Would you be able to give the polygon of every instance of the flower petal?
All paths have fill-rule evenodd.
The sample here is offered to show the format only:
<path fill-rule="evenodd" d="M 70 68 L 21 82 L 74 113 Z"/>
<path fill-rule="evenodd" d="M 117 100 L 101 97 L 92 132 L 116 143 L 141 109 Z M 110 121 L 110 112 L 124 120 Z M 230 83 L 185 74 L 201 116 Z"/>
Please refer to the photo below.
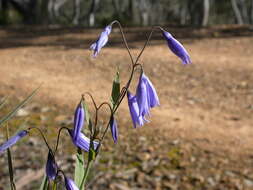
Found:
<path fill-rule="evenodd" d="M 181 43 L 174 38 L 169 32 L 163 31 L 163 35 L 167 41 L 168 45 L 168 46 L 172 52 L 176 55 L 181 59 L 183 64 L 190 64 L 191 62 L 190 57 L 188 53 Z"/>
<path fill-rule="evenodd" d="M 146 86 L 147 92 L 148 103 L 150 108 L 152 108 L 156 106 L 160 105 L 158 96 L 155 89 L 153 85 L 147 76 L 143 73 L 143 76 L 142 76 Z"/>
<path fill-rule="evenodd" d="M 73 144 L 78 147 L 87 152 L 89 151 L 90 143 L 90 139 L 87 137 L 86 137 L 81 131 L 75 139 L 73 137 L 73 130 L 69 130 L 69 132 L 71 136 Z M 94 149 L 96 149 L 98 147 L 99 143 L 95 141 L 93 141 Z"/>
<path fill-rule="evenodd" d="M 135 129 L 138 126 L 136 125 L 143 126 L 145 121 L 145 120 L 142 115 L 140 117 L 139 114 L 139 107 L 138 105 L 136 96 L 132 95 L 129 91 L 127 92 L 128 104 L 130 113 L 133 123 Z"/>
<path fill-rule="evenodd" d="M 145 82 L 145 80 L 143 80 L 143 74 L 142 74 L 139 79 L 139 81 L 136 91 L 136 99 L 138 104 L 139 110 L 139 116 L 143 116 L 144 117 L 145 115 L 149 115 L 148 96 L 147 91 L 147 90 Z"/>
<path fill-rule="evenodd" d="M 113 116 L 110 120 L 110 127 L 112 135 L 114 142 L 115 143 L 117 143 L 118 137 L 118 132 L 117 123 L 115 119 L 114 118 Z"/>
<path fill-rule="evenodd" d="M 76 109 L 74 119 L 74 123 L 73 138 L 76 139 L 78 135 L 81 131 L 84 123 L 85 118 L 85 114 L 84 107 L 82 101 L 78 104 L 78 105 Z"/>
<path fill-rule="evenodd" d="M 108 25 L 100 35 L 97 41 L 90 46 L 90 49 L 94 50 L 93 51 L 93 56 L 96 57 L 100 51 L 102 47 L 104 47 L 108 41 L 108 37 L 111 32 L 112 28 L 110 24 L 109 27 Z"/>
<path fill-rule="evenodd" d="M 0 146 L 0 153 L 1 153 L 13 145 L 23 137 L 27 135 L 28 133 L 28 131 L 24 130 L 23 130 L 19 132 L 14 136 L 7 140 L 4 144 Z"/>
<path fill-rule="evenodd" d="M 48 157 L 46 165 L 46 174 L 49 180 L 54 180 L 56 176 L 57 170 L 57 165 L 56 165 L 54 157 L 51 151 L 48 152 Z"/>
<path fill-rule="evenodd" d="M 79 190 L 79 189 L 73 180 L 69 178 L 65 177 L 65 186 L 67 190 Z"/>

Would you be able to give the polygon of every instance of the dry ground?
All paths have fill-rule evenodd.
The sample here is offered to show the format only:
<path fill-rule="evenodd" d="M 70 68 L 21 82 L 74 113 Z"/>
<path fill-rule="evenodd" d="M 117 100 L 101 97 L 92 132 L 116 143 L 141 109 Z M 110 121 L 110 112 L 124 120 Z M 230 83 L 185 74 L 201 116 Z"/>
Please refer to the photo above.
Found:
<path fill-rule="evenodd" d="M 145 72 L 156 88 L 160 98 L 161 106 L 152 110 L 151 122 L 144 128 L 155 128 L 162 129 L 162 135 L 169 140 L 183 140 L 208 151 L 230 157 L 235 160 L 240 159 L 251 160 L 253 153 L 253 121 L 252 117 L 253 107 L 253 32 L 248 29 L 234 27 L 230 29 L 222 28 L 217 28 L 197 30 L 189 28 L 172 28 L 172 33 L 179 38 L 191 55 L 192 65 L 183 66 L 178 58 L 169 51 L 159 32 L 155 33 L 154 39 L 145 51 L 140 61 L 144 66 Z M 22 97 L 43 82 L 42 88 L 34 100 L 48 105 L 55 104 L 59 107 L 68 107 L 72 112 L 82 93 L 88 91 L 92 93 L 98 103 L 109 99 L 112 79 L 118 65 L 120 70 L 122 85 L 126 82 L 128 75 L 130 62 L 127 52 L 121 43 L 119 30 L 115 30 L 111 35 L 109 44 L 104 48 L 96 59 L 92 58 L 91 53 L 88 49 L 89 45 L 94 41 L 99 34 L 100 30 L 70 29 L 44 29 L 36 28 L 23 30 L 9 29 L 0 29 L 0 64 L 1 68 L 0 83 L 0 94 L 11 94 L 16 97 Z M 126 35 L 132 53 L 136 56 L 143 45 L 147 30 L 141 29 L 126 29 Z M 124 101 L 119 113 L 118 119 L 122 123 L 121 127 L 130 120 L 126 101 Z M 250 164 L 244 167 L 249 167 L 249 173 L 253 173 L 253 168 Z M 131 88 L 133 92 L 137 84 L 132 84 Z"/>

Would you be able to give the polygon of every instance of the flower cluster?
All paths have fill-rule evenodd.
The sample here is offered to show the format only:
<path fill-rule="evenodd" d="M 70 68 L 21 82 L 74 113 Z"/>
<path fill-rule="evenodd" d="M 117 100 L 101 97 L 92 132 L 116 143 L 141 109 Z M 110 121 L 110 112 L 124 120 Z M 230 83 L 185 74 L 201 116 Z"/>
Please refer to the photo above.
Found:
<path fill-rule="evenodd" d="M 62 127 L 58 133 L 58 137 L 56 146 L 54 150 L 51 149 L 46 140 L 41 130 L 35 127 L 20 131 L 0 146 L 0 154 L 16 143 L 28 134 L 30 130 L 34 128 L 38 130 L 42 136 L 48 148 L 48 153 L 45 171 L 48 182 L 56 181 L 59 174 L 63 174 L 66 190 L 77 190 L 83 187 L 87 178 L 90 165 L 90 162 L 95 160 L 106 133 L 110 129 L 114 143 L 118 143 L 118 126 L 115 117 L 116 112 L 124 97 L 127 97 L 129 110 L 134 128 L 142 126 L 149 121 L 150 109 L 160 105 L 160 103 L 155 87 L 143 71 L 143 65 L 138 62 L 138 60 L 145 48 L 150 38 L 155 27 L 153 28 L 147 41 L 135 62 L 134 62 L 126 41 L 120 24 L 118 21 L 114 21 L 103 30 L 97 41 L 90 46 L 90 49 L 93 50 L 93 56 L 96 57 L 108 41 L 109 35 L 111 33 L 113 24 L 117 23 L 121 29 L 122 37 L 131 59 L 132 65 L 132 69 L 130 77 L 125 86 L 121 90 L 119 79 L 114 81 L 112 92 L 112 102 L 104 102 L 98 106 L 96 104 L 92 96 L 88 93 L 92 100 L 95 108 L 95 121 L 90 120 L 88 110 L 84 101 L 84 94 L 81 99 L 81 100 L 77 106 L 74 115 L 74 121 L 73 128 Z M 80 151 L 88 152 L 87 164 L 81 184 L 67 177 L 57 164 L 55 157 L 57 151 L 60 134 L 62 129 L 66 129 L 75 147 Z M 160 27 L 158 27 L 162 32 L 163 35 L 167 42 L 169 49 L 177 56 L 181 59 L 183 64 L 190 64 L 191 60 L 189 54 L 180 42 L 174 38 L 171 34 Z M 104 105 L 109 106 L 111 112 L 107 126 L 106 125 L 102 131 L 98 124 L 98 110 Z M 136 89 L 135 94 L 129 90 L 136 67 L 140 67 L 141 71 Z M 87 124 L 89 131 L 89 139 L 84 133 L 82 128 Z M 80 169 L 84 169 L 83 165 Z"/>
<path fill-rule="evenodd" d="M 149 122 L 148 121 L 146 117 L 148 115 L 149 117 L 150 113 L 150 109 L 154 107 L 159 105 L 159 99 L 155 89 L 153 85 L 146 75 L 143 72 L 140 76 L 136 91 L 136 95 L 131 94 L 129 90 L 127 93 L 128 103 L 129 109 L 133 123 L 133 124 L 135 128 L 139 125 L 139 126 L 143 126 L 145 122 Z"/>

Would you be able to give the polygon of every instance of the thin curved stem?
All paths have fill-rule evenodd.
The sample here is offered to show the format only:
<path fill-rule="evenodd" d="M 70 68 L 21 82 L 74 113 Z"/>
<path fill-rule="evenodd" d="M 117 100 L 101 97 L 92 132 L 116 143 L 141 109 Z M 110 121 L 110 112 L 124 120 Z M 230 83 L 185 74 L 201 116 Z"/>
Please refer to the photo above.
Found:
<path fill-rule="evenodd" d="M 59 143 L 60 135 L 62 130 L 64 129 L 68 131 L 70 130 L 70 129 L 66 127 L 61 127 L 58 132 L 56 145 L 53 153 L 55 156 L 55 154 L 57 151 Z"/>
<path fill-rule="evenodd" d="M 96 110 L 97 110 L 97 106 L 93 97 L 89 92 L 85 92 L 82 96 L 83 96 L 83 98 L 86 93 L 91 99 Z"/>
<path fill-rule="evenodd" d="M 120 29 L 121 35 L 125 46 L 127 50 L 131 60 L 132 66 L 134 63 L 134 61 L 132 55 L 130 51 L 130 49 L 126 40 L 122 27 L 119 21 L 117 20 L 113 21 L 110 25 L 112 25 L 116 23 L 116 25 L 117 23 Z"/>
<path fill-rule="evenodd" d="M 100 108 L 101 110 L 102 106 L 107 105 L 110 110 L 111 114 L 113 111 L 111 106 L 108 102 L 105 102 L 101 103 L 98 107 L 98 112 Z"/>
<path fill-rule="evenodd" d="M 29 130 L 29 131 L 33 129 L 35 129 L 39 132 L 43 139 L 45 143 L 49 150 L 52 150 L 49 145 L 42 131 L 40 131 L 42 130 L 36 127 L 31 127 L 27 129 Z"/>
<path fill-rule="evenodd" d="M 146 41 L 141 51 L 137 57 L 136 62 L 135 60 L 135 64 L 136 64 L 141 56 L 145 49 L 148 44 L 148 43 L 150 40 L 155 29 L 159 29 L 163 31 L 164 31 L 163 28 L 162 28 L 159 26 L 153 26 L 147 40 Z"/>

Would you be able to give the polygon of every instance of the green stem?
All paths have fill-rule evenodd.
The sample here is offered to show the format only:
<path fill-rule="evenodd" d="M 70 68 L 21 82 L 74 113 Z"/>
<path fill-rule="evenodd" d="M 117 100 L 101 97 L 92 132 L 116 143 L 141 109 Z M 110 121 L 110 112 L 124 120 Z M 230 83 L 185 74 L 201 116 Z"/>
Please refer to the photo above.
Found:
<path fill-rule="evenodd" d="M 91 161 L 88 161 L 84 174 L 81 185 L 81 189 L 83 187 L 86 182 L 89 172 L 89 171 L 91 167 Z"/>

